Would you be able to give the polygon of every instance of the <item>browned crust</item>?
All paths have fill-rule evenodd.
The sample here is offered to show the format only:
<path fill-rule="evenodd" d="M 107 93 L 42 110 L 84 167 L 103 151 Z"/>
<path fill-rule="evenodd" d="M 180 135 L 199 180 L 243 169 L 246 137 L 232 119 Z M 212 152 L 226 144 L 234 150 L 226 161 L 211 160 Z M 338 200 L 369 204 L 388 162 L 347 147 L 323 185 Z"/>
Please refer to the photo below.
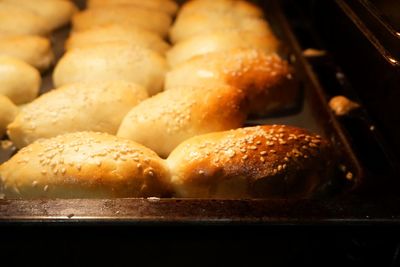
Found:
<path fill-rule="evenodd" d="M 180 197 L 261 197 L 309 196 L 326 177 L 333 158 L 328 141 L 318 135 L 312 134 L 305 130 L 290 126 L 274 125 L 272 126 L 257 126 L 199 136 L 185 141 L 173 151 L 167 161 L 172 171 L 172 180 Z M 233 183 L 240 187 L 231 192 L 229 188 Z M 241 180 L 246 181 L 241 184 Z"/>

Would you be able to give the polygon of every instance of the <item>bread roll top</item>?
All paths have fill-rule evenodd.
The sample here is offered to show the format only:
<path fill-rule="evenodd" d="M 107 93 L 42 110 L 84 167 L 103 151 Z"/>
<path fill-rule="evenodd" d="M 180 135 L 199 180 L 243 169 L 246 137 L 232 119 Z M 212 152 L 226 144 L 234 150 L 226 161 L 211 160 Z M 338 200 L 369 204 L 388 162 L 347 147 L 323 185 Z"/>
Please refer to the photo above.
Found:
<path fill-rule="evenodd" d="M 22 149 L 9 160 L 0 166 L 0 180 L 1 192 L 8 198 L 94 198 L 137 197 L 160 197 L 169 195 L 168 171 L 162 160 L 152 151 L 134 142 L 118 138 L 109 134 L 89 132 L 81 132 L 63 135 L 53 138 L 40 140 Z"/>
<path fill-rule="evenodd" d="M 41 77 L 39 72 L 35 68 L 20 60 L 12 57 L 0 56 L 0 93 L 8 97 L 13 103 L 18 104 L 23 104 L 31 101 L 37 97 L 41 83 Z"/>
<path fill-rule="evenodd" d="M 163 12 L 141 8 L 140 7 L 125 5 L 127 6 L 112 5 L 114 6 L 108 6 L 88 9 L 79 13 L 74 16 L 72 22 L 74 31 L 79 31 L 89 29 L 98 26 L 102 26 L 114 23 L 120 24 L 137 26 L 156 33 L 162 36 L 166 36 L 172 21 L 171 17 Z"/>
<path fill-rule="evenodd" d="M 131 5 L 144 8 L 152 9 L 158 11 L 164 12 L 170 15 L 174 15 L 178 9 L 178 6 L 176 2 L 172 0 L 145 0 L 147 1 L 139 0 L 88 0 L 86 5 L 90 8 L 102 7 L 106 6 L 119 5 Z"/>
<path fill-rule="evenodd" d="M 133 107 L 143 100 L 148 96 L 146 90 L 141 86 L 123 81 L 113 81 L 111 82 L 91 82 L 71 84 L 49 92 L 41 96 L 24 107 L 22 111 L 8 127 L 8 135 L 17 147 L 21 148 L 41 138 L 48 138 L 71 132 L 84 131 L 89 131 L 106 132 L 111 134 L 115 134 L 123 118 L 129 111 Z"/>
<path fill-rule="evenodd" d="M 322 182 L 327 180 L 333 156 L 329 143 L 318 135 L 312 134 L 305 130 L 290 126 L 278 125 L 269 126 L 265 125 L 203 135 L 194 137 L 180 144 L 170 155 L 167 160 L 169 166 L 171 170 L 172 181 L 178 197 L 220 198 L 246 198 L 251 197 L 262 198 L 295 196 L 302 197 L 310 196 Z"/>
<path fill-rule="evenodd" d="M 158 94 L 144 101 L 130 111 L 124 118 L 118 131 L 118 136 L 131 139 L 144 145 L 152 149 L 165 158 L 179 143 L 189 138 L 199 134 L 236 128 L 242 126 L 246 118 L 247 112 L 247 104 L 245 96 L 242 90 L 232 87 L 224 85 L 217 86 L 188 86 L 178 87 Z"/>
<path fill-rule="evenodd" d="M 235 49 L 230 51 L 211 53 L 195 57 L 177 66 L 167 73 L 165 87 L 166 90 L 179 86 L 188 86 L 198 84 L 206 85 L 225 84 L 242 89 L 246 94 L 250 102 L 250 111 L 252 114 L 265 115 L 273 113 L 288 105 L 293 104 L 299 91 L 293 78 L 293 71 L 287 62 L 274 53 L 270 54 L 258 49 Z"/>
<path fill-rule="evenodd" d="M 69 37 L 66 43 L 66 49 L 69 50 L 75 48 L 77 48 L 99 44 L 120 41 L 133 44 L 164 54 L 169 49 L 169 45 L 158 35 L 152 32 L 142 29 L 139 27 L 116 24 L 111 24 L 109 25 L 101 26 L 86 30 L 85 31 L 75 32 Z"/>

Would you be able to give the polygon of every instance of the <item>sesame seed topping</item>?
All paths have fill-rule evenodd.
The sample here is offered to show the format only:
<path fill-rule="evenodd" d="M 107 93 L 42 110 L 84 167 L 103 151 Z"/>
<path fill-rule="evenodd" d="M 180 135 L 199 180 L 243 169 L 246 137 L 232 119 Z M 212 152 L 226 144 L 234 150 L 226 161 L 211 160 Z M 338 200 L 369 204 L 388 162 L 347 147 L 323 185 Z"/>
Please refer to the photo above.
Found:
<path fill-rule="evenodd" d="M 249 149 L 254 150 L 258 149 L 257 148 L 256 146 L 250 146 Z"/>
<path fill-rule="evenodd" d="M 48 185 L 45 185 L 43 189 L 46 193 L 47 192 L 49 187 Z"/>
<path fill-rule="evenodd" d="M 245 155 L 241 158 L 244 160 L 246 160 L 248 157 L 248 155 Z"/>
<path fill-rule="evenodd" d="M 267 151 L 262 151 L 261 150 L 260 155 L 266 155 L 267 153 Z"/>
<path fill-rule="evenodd" d="M 260 161 L 264 163 L 265 162 L 265 158 L 261 156 L 260 159 Z"/>

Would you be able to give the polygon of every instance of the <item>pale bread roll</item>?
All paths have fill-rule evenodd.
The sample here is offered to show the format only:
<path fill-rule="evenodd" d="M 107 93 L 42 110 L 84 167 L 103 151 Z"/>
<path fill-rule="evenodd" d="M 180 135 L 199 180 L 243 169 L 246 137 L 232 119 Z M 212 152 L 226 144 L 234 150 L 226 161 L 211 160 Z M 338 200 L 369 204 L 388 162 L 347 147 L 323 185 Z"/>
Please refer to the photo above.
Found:
<path fill-rule="evenodd" d="M 77 7 L 71 2 L 66 0 L 36 0 L 32 1 L 28 0 L 2 0 L 2 2 L 8 3 L 30 11 L 37 15 L 41 17 L 45 20 L 48 27 L 52 30 L 56 29 L 67 24 L 70 20 L 73 14 L 77 11 Z"/>
<path fill-rule="evenodd" d="M 41 77 L 39 72 L 34 68 L 23 61 L 13 58 L 8 57 L 0 56 L 0 94 L 8 97 L 13 103 L 18 105 L 26 103 L 31 101 L 37 97 L 41 83 Z"/>
<path fill-rule="evenodd" d="M 180 20 L 176 20 L 170 30 L 169 36 L 172 43 L 175 44 L 192 37 L 218 31 L 228 31 L 237 30 L 250 31 L 255 33 L 269 35 L 271 31 L 269 24 L 264 19 L 251 17 L 245 17 L 243 18 L 237 17 L 229 13 L 218 16 L 220 17 L 213 17 L 207 14 L 194 14 L 191 16 Z"/>
<path fill-rule="evenodd" d="M 54 55 L 51 46 L 50 39 L 42 37 L 33 35 L 19 35 L 17 36 L 12 36 L 0 37 L 0 56 L 5 56 L 14 57 L 23 61 L 42 71 L 47 70 L 52 63 L 54 59 Z"/>
<path fill-rule="evenodd" d="M 23 34 L 43 35 L 47 35 L 51 30 L 45 19 L 31 11 L 5 2 L 0 2 L 0 36 L 25 35 Z"/>
<path fill-rule="evenodd" d="M 5 96 L 0 94 L 0 139 L 6 132 L 7 125 L 11 123 L 17 115 L 19 111 L 18 107 L 9 99 Z"/>
<path fill-rule="evenodd" d="M 150 96 L 162 90 L 166 71 L 168 67 L 165 58 L 155 52 L 136 45 L 127 44 L 123 42 L 113 42 L 70 50 L 62 57 L 56 66 L 53 75 L 53 81 L 56 87 L 71 83 L 87 81 L 102 81 L 123 80 L 136 83 L 145 87 L 148 91 Z"/>
<path fill-rule="evenodd" d="M 171 173 L 171 180 L 177 197 L 192 198 L 262 198 L 285 197 L 309 197 L 317 190 L 320 185 L 328 181 L 333 161 L 333 155 L 329 143 L 318 135 L 312 134 L 303 129 L 287 126 L 269 126 L 265 125 L 203 135 L 194 137 L 180 144 L 170 155 L 167 160 Z"/>
<path fill-rule="evenodd" d="M 239 48 L 248 49 L 260 49 L 267 53 L 277 52 L 279 44 L 277 39 L 271 31 L 269 34 L 260 34 L 250 31 L 233 30 L 229 31 L 218 31 L 194 36 L 176 44 L 167 52 L 167 60 L 170 66 L 175 66 L 195 56 L 209 53 L 226 51 Z"/>
<path fill-rule="evenodd" d="M 183 5 L 179 11 L 178 18 L 189 17 L 194 14 L 199 13 L 207 13 L 213 16 L 217 16 L 223 14 L 230 13 L 235 15 L 239 17 L 263 17 L 263 11 L 258 7 L 250 2 L 237 0 L 191 0 L 193 1 L 188 1 Z"/>
<path fill-rule="evenodd" d="M 294 105 L 296 101 L 298 93 L 298 88 L 293 80 L 291 68 L 287 62 L 283 60 L 276 54 L 268 54 L 261 50 L 249 49 L 236 49 L 231 51 L 207 54 L 195 57 L 177 66 L 167 73 L 166 77 L 165 90 L 180 86 L 226 84 L 240 88 L 246 92 L 250 102 L 250 113 L 257 115 L 268 115 Z"/>
<path fill-rule="evenodd" d="M 8 135 L 18 148 L 23 147 L 41 138 L 47 138 L 70 132 L 87 131 L 94 131 L 115 134 L 124 116 L 136 105 L 147 97 L 146 90 L 142 87 L 131 83 L 120 81 L 113 82 L 102 82 L 80 83 L 68 85 L 42 95 L 38 98 L 24 107 L 21 112 L 8 127 Z"/>
<path fill-rule="evenodd" d="M 100 26 L 87 30 L 73 33 L 67 40 L 65 47 L 68 50 L 75 48 L 79 48 L 99 44 L 113 42 L 124 42 L 133 44 L 164 54 L 171 47 L 160 36 L 154 33 L 135 26 L 131 26 L 116 24 L 110 24 L 112 25 Z"/>
<path fill-rule="evenodd" d="M 40 140 L 21 150 L 9 160 L 0 166 L 0 190 L 6 198 L 16 199 L 51 198 L 113 198 L 136 197 L 161 197 L 169 195 L 168 172 L 164 162 L 152 151 L 134 142 L 103 133 L 85 132 L 79 132 L 59 136 L 54 138 Z"/>
<path fill-rule="evenodd" d="M 74 31 L 79 31 L 89 29 L 94 27 L 107 25 L 110 24 L 121 24 L 137 26 L 156 33 L 162 36 L 166 36 L 170 27 L 172 19 L 165 13 L 133 6 L 125 5 L 127 6 L 110 6 L 88 9 L 77 14 L 73 18 L 72 22 Z"/>
<path fill-rule="evenodd" d="M 178 9 L 178 6 L 176 2 L 172 0 L 145 0 L 147 1 L 139 0 L 88 0 L 86 5 L 90 8 L 93 8 L 106 6 L 117 5 L 132 5 L 164 12 L 170 15 L 174 15 Z"/>
<path fill-rule="evenodd" d="M 245 96 L 242 91 L 232 87 L 221 85 L 222 86 L 203 87 L 189 86 L 176 88 L 158 94 L 144 101 L 130 111 L 125 117 L 119 128 L 117 136 L 130 139 L 151 148 L 161 156 L 165 157 L 181 142 L 195 135 L 240 127 L 245 122 L 247 111 L 246 109 Z"/>

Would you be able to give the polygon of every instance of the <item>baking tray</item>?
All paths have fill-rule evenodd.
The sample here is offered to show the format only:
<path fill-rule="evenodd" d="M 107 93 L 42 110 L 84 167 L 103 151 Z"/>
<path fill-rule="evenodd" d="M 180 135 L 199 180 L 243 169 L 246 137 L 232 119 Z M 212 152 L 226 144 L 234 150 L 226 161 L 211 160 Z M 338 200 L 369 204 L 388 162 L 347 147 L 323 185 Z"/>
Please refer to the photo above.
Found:
<path fill-rule="evenodd" d="M 5 224 L 23 223 L 58 224 L 134 224 L 177 224 L 181 223 L 208 224 L 242 223 L 251 224 L 273 224 L 342 223 L 343 221 L 361 223 L 376 221 L 390 223 L 400 220 L 400 205 L 386 205 L 386 200 L 360 199 L 357 192 L 362 191 L 363 185 L 367 177 L 350 144 L 346 133 L 328 107 L 324 92 L 311 67 L 303 56 L 302 51 L 282 11 L 278 1 L 270 0 L 257 3 L 264 8 L 267 17 L 277 35 L 285 45 L 282 53 L 294 66 L 303 96 L 297 107 L 284 113 L 267 118 L 248 120 L 247 125 L 264 124 L 288 124 L 306 128 L 328 138 L 335 146 L 340 158 L 335 178 L 318 197 L 311 199 L 227 199 L 223 200 L 205 199 L 166 199 L 150 198 L 98 199 L 0 200 L 0 223 Z M 54 33 L 52 38 L 57 59 L 63 53 L 63 42 L 68 35 L 69 29 L 65 28 Z M 42 93 L 52 89 L 51 70 L 44 75 Z M 0 161 L 4 160 L 14 153 L 14 148 L 0 150 Z"/>

